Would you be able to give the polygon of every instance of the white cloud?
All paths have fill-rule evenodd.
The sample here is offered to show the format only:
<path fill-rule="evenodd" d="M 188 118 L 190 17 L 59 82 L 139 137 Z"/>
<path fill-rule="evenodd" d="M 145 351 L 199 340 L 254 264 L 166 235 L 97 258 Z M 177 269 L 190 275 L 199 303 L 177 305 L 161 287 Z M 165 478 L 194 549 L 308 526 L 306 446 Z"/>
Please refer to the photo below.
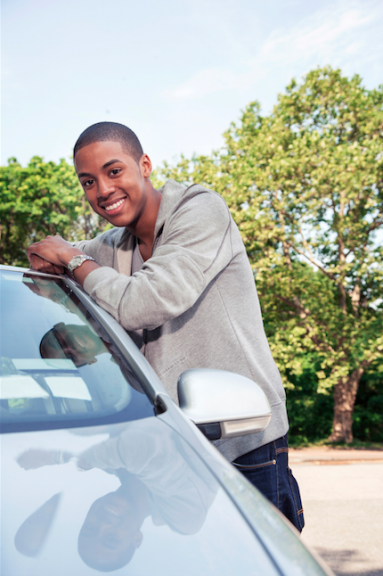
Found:
<path fill-rule="evenodd" d="M 163 91 L 163 95 L 170 100 L 185 100 L 197 98 L 225 89 L 229 89 L 236 86 L 239 76 L 232 71 L 221 68 L 204 69 L 198 73 L 189 80 L 183 83 L 175 89 Z"/>
<path fill-rule="evenodd" d="M 307 59 L 314 56 L 319 58 L 333 55 L 337 48 L 347 49 L 349 45 L 354 44 L 356 28 L 364 28 L 374 20 L 374 14 L 364 15 L 361 10 L 349 10 L 344 12 L 342 5 L 329 14 L 328 9 L 316 13 L 290 32 L 284 35 L 279 31 L 274 31 L 271 38 L 267 41 L 262 49 L 260 57 L 264 62 L 282 64 L 292 59 L 297 60 Z M 362 37 L 366 35 L 366 30 L 358 30 Z M 380 10 L 382 17 L 383 11 Z"/>
<path fill-rule="evenodd" d="M 296 73 L 297 67 L 306 71 L 318 65 L 330 64 L 341 67 L 344 55 L 348 61 L 350 55 L 362 56 L 365 60 L 371 60 L 371 49 L 369 33 L 370 24 L 376 25 L 378 20 L 383 18 L 383 3 L 370 4 L 370 10 L 366 11 L 361 3 L 345 3 L 341 1 L 334 4 L 330 13 L 327 6 L 301 21 L 299 25 L 288 31 L 281 29 L 274 30 L 262 45 L 256 56 L 241 63 L 245 71 L 237 72 L 231 68 L 213 68 L 201 70 L 189 79 L 174 88 L 162 92 L 164 99 L 172 102 L 193 100 L 224 90 L 246 90 L 265 78 L 274 70 L 288 68 L 292 75 Z M 379 50 L 374 46 L 375 59 L 379 59 Z"/>

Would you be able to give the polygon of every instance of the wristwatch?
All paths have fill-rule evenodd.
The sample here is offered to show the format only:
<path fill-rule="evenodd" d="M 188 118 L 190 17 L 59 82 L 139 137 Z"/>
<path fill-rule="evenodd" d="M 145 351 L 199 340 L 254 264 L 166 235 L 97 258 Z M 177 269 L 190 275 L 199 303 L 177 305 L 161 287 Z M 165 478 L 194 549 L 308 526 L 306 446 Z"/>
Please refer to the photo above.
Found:
<path fill-rule="evenodd" d="M 72 258 L 68 264 L 67 268 L 70 275 L 74 278 L 74 276 L 73 272 L 79 267 L 86 261 L 88 260 L 92 261 L 96 261 L 93 258 L 87 255 L 77 255 Z"/>

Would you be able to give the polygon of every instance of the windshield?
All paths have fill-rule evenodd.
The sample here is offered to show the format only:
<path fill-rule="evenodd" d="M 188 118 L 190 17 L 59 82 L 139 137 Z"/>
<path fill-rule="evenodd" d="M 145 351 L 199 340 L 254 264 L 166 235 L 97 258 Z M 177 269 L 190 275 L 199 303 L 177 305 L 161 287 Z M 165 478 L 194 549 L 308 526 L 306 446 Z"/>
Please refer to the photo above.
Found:
<path fill-rule="evenodd" d="M 153 407 L 144 393 L 136 376 L 111 339 L 61 279 L 53 279 L 10 271 L 1 271 L 1 325 L 0 420 L 3 431 L 32 430 L 50 428 L 79 426 L 138 419 L 154 415 Z"/>

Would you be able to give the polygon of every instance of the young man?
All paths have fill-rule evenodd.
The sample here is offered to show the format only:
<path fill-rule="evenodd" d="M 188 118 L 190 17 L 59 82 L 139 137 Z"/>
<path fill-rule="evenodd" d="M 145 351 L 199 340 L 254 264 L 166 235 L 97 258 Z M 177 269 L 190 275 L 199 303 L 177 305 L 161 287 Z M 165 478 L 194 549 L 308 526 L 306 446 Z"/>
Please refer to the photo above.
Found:
<path fill-rule="evenodd" d="M 58 236 L 50 237 L 29 247 L 28 254 L 32 268 L 59 273 L 68 270 L 101 307 L 107 310 L 131 335 L 158 374 L 174 400 L 178 402 L 176 387 L 179 375 L 185 370 L 198 367 L 222 369 L 242 374 L 258 383 L 267 394 L 272 410 L 272 418 L 267 428 L 261 433 L 213 442 L 220 452 L 235 465 L 301 530 L 304 523 L 298 487 L 287 464 L 287 435 L 288 425 L 284 391 L 278 370 L 272 358 L 263 327 L 262 318 L 253 276 L 239 232 L 222 197 L 198 184 L 187 188 L 171 180 L 159 191 L 150 182 L 152 166 L 135 134 L 125 126 L 109 122 L 101 122 L 90 127 L 81 134 L 74 148 L 75 169 L 86 196 L 94 211 L 108 220 L 115 227 L 90 241 L 80 242 L 74 247 Z"/>

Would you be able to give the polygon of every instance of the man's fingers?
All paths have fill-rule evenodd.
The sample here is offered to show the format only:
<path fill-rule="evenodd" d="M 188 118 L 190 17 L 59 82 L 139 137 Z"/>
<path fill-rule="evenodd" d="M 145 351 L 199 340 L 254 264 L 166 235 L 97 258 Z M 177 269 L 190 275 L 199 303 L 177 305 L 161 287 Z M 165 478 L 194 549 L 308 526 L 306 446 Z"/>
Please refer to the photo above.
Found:
<path fill-rule="evenodd" d="M 30 263 L 30 267 L 35 270 L 37 270 L 39 265 L 39 260 L 37 256 L 33 254 L 29 254 L 27 251 L 28 255 L 28 258 Z"/>
<path fill-rule="evenodd" d="M 53 274 L 64 274 L 64 268 L 50 263 L 39 256 L 35 254 L 31 254 L 29 258 L 30 262 L 31 268 L 37 271 Z"/>
<path fill-rule="evenodd" d="M 43 271 L 43 269 L 47 263 L 40 257 L 33 253 L 29 255 L 29 259 L 31 266 L 34 270 L 41 271 Z"/>
<path fill-rule="evenodd" d="M 86 458 L 82 456 L 80 456 L 77 462 L 77 467 L 81 470 L 89 470 L 93 468 L 93 466 L 87 462 Z"/>
<path fill-rule="evenodd" d="M 28 247 L 27 254 L 30 261 L 34 263 L 34 267 L 38 266 L 39 270 L 54 272 L 54 268 L 47 268 L 39 262 L 39 264 L 35 264 L 34 256 L 37 256 L 57 267 L 55 273 L 59 270 L 61 273 L 73 255 L 78 254 L 79 251 L 61 237 L 61 236 L 58 235 L 54 236 L 48 236 L 39 242 L 37 242 Z"/>
<path fill-rule="evenodd" d="M 31 247 L 30 246 L 27 250 L 27 255 L 30 263 L 36 270 L 37 268 L 35 267 L 40 265 L 39 264 L 44 260 L 31 251 Z"/>
<path fill-rule="evenodd" d="M 17 459 L 19 466 L 26 470 L 35 469 L 39 468 L 46 465 L 50 465 L 54 463 L 53 459 L 54 455 L 54 451 L 49 451 L 34 449 L 30 449 L 21 454 Z"/>
<path fill-rule="evenodd" d="M 40 242 L 38 242 L 31 244 L 27 249 L 27 255 L 29 259 L 31 255 L 35 253 L 34 252 L 37 248 L 39 246 Z"/>
<path fill-rule="evenodd" d="M 40 288 L 35 282 L 31 283 L 29 283 L 29 282 L 25 284 L 29 290 L 30 290 L 37 295 L 41 295 L 41 291 Z M 24 276 L 25 278 L 25 275 Z"/>

